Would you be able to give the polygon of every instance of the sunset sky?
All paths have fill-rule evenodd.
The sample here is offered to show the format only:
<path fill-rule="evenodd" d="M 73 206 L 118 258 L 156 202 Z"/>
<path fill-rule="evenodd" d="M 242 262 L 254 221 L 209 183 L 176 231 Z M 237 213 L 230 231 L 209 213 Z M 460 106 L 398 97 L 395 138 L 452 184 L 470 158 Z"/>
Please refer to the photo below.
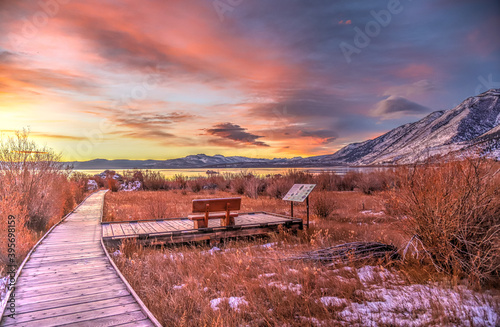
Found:
<path fill-rule="evenodd" d="M 0 129 L 4 138 L 19 129 L 29 128 L 34 139 L 62 152 L 66 160 L 111 159 L 169 159 L 198 153 L 232 155 L 265 158 L 330 154 L 347 144 L 373 138 L 401 124 L 418 120 L 430 112 L 454 107 L 467 97 L 500 86 L 500 1 L 425 0 L 337 1 L 277 0 L 189 0 L 99 1 L 41 0 L 37 1 L 0 1 Z"/>

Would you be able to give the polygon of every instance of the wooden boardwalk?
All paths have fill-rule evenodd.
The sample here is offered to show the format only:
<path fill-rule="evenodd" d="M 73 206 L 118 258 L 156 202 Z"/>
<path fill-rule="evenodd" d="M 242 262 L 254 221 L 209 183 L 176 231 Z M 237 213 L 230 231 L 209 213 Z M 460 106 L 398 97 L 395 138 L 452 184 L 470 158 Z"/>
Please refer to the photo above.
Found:
<path fill-rule="evenodd" d="M 16 300 L 15 319 L 8 317 L 9 311 L 4 312 L 0 326 L 142 326 L 155 326 L 159 325 L 128 285 L 122 280 L 121 275 L 110 262 L 107 254 L 102 247 L 100 223 L 105 192 L 101 191 L 92 195 L 60 224 L 49 233 L 32 253 L 22 269 L 16 284 L 14 295 Z"/>
<path fill-rule="evenodd" d="M 145 243 L 175 243 L 208 240 L 214 239 L 215 240 L 234 237 L 247 236 L 265 234 L 276 230 L 281 226 L 291 229 L 301 229 L 303 220 L 265 212 L 257 212 L 253 213 L 242 213 L 235 217 L 235 226 L 220 226 L 220 219 L 210 219 L 207 228 L 194 229 L 193 221 L 186 218 L 157 220 L 147 220 L 135 221 L 102 223 L 103 240 L 110 242 L 119 242 L 124 239 L 134 238 Z"/>

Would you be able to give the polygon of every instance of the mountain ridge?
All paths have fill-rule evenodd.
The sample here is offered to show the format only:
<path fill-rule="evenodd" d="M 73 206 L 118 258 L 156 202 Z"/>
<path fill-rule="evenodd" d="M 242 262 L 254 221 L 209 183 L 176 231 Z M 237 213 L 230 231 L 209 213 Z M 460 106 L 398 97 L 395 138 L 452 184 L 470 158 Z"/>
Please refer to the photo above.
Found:
<path fill-rule="evenodd" d="M 468 98 L 453 109 L 432 112 L 418 121 L 399 126 L 376 138 L 356 143 L 351 143 L 333 154 L 309 157 L 262 159 L 233 156 L 226 157 L 222 155 L 209 156 L 204 154 L 191 155 L 186 157 L 166 160 L 116 160 L 96 159 L 84 162 L 69 162 L 76 169 L 126 169 L 135 168 L 148 169 L 219 168 L 297 167 L 318 167 L 344 165 L 360 166 L 369 165 L 408 164 L 421 161 L 433 156 L 477 152 L 488 155 L 498 160 L 500 159 L 500 89 L 491 89 L 483 93 Z"/>

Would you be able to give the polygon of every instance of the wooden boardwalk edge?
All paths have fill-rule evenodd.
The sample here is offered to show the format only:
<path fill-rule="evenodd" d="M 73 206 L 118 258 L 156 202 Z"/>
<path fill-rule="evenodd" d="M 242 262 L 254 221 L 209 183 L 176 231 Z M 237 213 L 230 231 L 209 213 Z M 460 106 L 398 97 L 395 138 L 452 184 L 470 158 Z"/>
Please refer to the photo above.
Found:
<path fill-rule="evenodd" d="M 143 302 L 132 287 L 128 282 L 114 262 L 108 252 L 103 240 L 102 233 L 102 227 L 101 229 L 101 236 L 100 240 L 101 246 L 108 260 L 114 269 L 118 276 L 122 281 L 132 296 L 140 306 L 141 310 L 151 321 L 154 325 L 158 327 L 163 327 L 156 318 L 150 311 Z M 102 223 L 104 204 L 101 209 L 100 222 Z"/>
<path fill-rule="evenodd" d="M 28 253 L 23 261 L 17 270 L 14 279 L 15 280 L 13 284 L 14 287 L 7 291 L 4 298 L 1 303 L 1 312 L 0 323 L 3 319 L 8 302 L 8 301 L 12 293 L 15 289 L 16 284 L 19 277 L 21 273 L 23 268 L 29 260 L 31 256 L 36 249 L 49 234 L 68 217 L 73 213 L 91 196 L 100 191 L 98 190 L 93 192 L 88 195 L 72 210 L 68 213 L 58 222 L 51 227 L 40 239 L 32 248 Z"/>

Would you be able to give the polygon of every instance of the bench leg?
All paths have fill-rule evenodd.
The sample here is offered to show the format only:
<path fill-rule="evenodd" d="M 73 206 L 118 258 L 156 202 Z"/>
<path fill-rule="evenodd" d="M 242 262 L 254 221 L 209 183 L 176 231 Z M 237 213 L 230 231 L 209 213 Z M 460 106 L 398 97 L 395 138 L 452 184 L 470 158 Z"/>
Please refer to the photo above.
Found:
<path fill-rule="evenodd" d="M 220 222 L 222 227 L 223 226 L 230 226 L 235 225 L 235 221 L 234 217 L 230 217 L 228 218 L 224 217 L 225 218 L 221 218 Z"/>
<path fill-rule="evenodd" d="M 205 228 L 209 227 L 206 225 L 204 220 L 193 220 L 194 224 L 194 229 Z"/>

